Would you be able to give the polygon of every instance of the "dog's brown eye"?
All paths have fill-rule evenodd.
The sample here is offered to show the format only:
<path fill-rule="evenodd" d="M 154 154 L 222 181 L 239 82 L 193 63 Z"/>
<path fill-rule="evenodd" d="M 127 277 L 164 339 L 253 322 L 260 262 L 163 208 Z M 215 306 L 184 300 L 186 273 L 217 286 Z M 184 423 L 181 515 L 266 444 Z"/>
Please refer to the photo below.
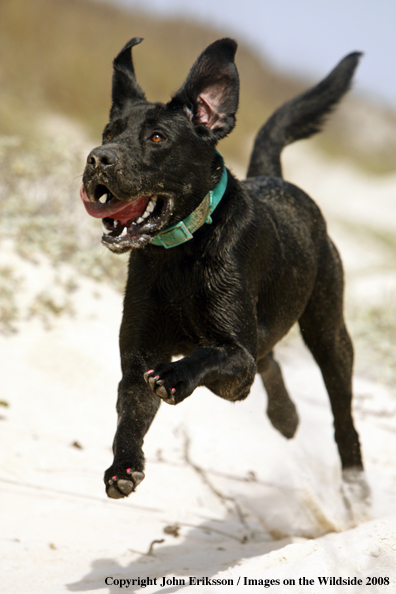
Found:
<path fill-rule="evenodd" d="M 162 135 L 158 133 L 154 133 L 150 138 L 152 142 L 158 143 L 162 142 L 164 139 L 164 137 Z"/>
<path fill-rule="evenodd" d="M 111 139 L 112 135 L 110 131 L 107 131 L 105 135 L 106 139 Z"/>

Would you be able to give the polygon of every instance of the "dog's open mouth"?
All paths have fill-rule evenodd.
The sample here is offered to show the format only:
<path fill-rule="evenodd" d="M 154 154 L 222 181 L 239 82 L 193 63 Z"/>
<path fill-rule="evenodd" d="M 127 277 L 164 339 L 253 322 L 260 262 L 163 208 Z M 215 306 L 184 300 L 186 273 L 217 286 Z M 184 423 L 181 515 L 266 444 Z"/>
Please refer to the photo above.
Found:
<path fill-rule="evenodd" d="M 93 191 L 94 202 L 90 200 L 83 184 L 80 191 L 80 195 L 88 214 L 96 218 L 101 218 L 103 223 L 103 231 L 102 242 L 111 250 L 120 253 L 134 247 L 145 245 L 165 226 L 171 214 L 172 200 L 168 197 L 159 195 L 143 196 L 130 201 L 120 200 L 103 184 L 98 184 Z"/>

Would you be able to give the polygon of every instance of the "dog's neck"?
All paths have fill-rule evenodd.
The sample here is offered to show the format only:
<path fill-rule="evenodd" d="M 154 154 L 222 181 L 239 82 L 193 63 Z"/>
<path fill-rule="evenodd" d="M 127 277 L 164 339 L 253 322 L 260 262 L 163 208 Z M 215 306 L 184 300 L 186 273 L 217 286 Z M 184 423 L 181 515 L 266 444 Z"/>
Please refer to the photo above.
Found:
<path fill-rule="evenodd" d="M 223 197 L 227 186 L 228 175 L 222 158 L 222 175 L 219 183 L 214 189 L 208 192 L 198 207 L 182 221 L 166 229 L 151 240 L 151 245 L 161 246 L 167 249 L 177 246 L 193 238 L 193 234 L 206 223 L 211 225 L 212 221 L 211 216 Z"/>

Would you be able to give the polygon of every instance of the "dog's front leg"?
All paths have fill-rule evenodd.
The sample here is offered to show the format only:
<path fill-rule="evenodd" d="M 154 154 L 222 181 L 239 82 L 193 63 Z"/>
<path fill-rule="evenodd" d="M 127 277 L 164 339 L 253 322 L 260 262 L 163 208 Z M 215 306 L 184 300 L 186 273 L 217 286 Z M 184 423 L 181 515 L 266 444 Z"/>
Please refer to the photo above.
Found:
<path fill-rule="evenodd" d="M 136 360 L 130 362 L 129 368 L 119 385 L 119 389 L 117 405 L 118 421 L 117 429 L 113 444 L 114 461 L 112 465 L 105 473 L 104 479 L 108 496 L 116 499 L 128 496 L 144 478 L 144 456 L 142 448 L 144 437 L 150 426 L 160 405 L 161 399 L 149 389 L 143 379 L 143 370 L 146 365 L 142 362 L 141 357 L 136 357 Z"/>
<path fill-rule="evenodd" d="M 220 347 L 199 347 L 195 349 L 187 356 L 172 363 L 158 363 L 144 374 L 144 378 L 153 392 L 159 396 L 168 404 L 174 405 L 179 403 L 187 397 L 200 385 L 204 385 L 220 396 L 232 401 L 244 399 L 248 394 L 256 372 L 256 365 L 255 358 L 241 345 L 234 344 Z"/>

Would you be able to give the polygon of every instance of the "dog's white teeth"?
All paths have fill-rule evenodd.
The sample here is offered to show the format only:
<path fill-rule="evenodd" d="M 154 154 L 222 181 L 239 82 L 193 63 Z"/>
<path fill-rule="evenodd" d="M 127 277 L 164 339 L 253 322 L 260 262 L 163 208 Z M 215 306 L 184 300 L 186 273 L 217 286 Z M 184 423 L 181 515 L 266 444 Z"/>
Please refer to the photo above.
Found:
<path fill-rule="evenodd" d="M 154 208 L 155 208 L 156 198 L 155 198 L 151 200 L 150 201 L 146 209 L 146 213 L 148 211 L 149 213 L 153 212 Z"/>
<path fill-rule="evenodd" d="M 120 236 L 123 237 L 121 236 L 126 236 L 127 234 L 127 227 L 124 227 L 124 228 L 121 233 Z"/>
<path fill-rule="evenodd" d="M 118 220 L 114 220 L 113 226 L 115 227 L 113 228 L 117 228 L 119 226 L 120 222 Z"/>
<path fill-rule="evenodd" d="M 102 227 L 103 233 L 107 235 L 107 234 L 111 233 L 112 230 L 110 229 L 111 230 L 107 229 L 104 225 Z"/>
<path fill-rule="evenodd" d="M 137 221 L 137 223 L 141 223 L 143 220 L 144 219 L 148 218 L 150 215 L 154 210 L 157 198 L 156 197 L 152 199 L 151 199 L 147 206 L 145 211 L 142 215 Z"/>
<path fill-rule="evenodd" d="M 102 195 L 99 199 L 99 201 L 101 204 L 105 204 L 107 201 L 107 194 Z"/>

